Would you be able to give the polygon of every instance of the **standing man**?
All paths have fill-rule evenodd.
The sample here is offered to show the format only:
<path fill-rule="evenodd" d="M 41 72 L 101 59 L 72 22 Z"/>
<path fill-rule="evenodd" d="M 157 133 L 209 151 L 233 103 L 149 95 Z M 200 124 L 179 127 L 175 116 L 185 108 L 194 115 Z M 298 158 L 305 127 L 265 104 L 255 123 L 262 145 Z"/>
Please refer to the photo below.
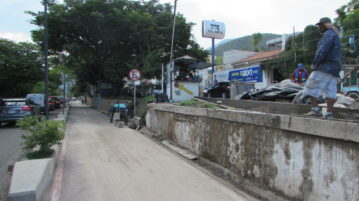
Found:
<path fill-rule="evenodd" d="M 299 63 L 297 66 L 297 68 L 292 74 L 292 78 L 291 76 L 292 81 L 301 85 L 303 85 L 307 80 L 309 76 L 309 74 L 307 70 L 305 69 L 303 64 Z"/>
<path fill-rule="evenodd" d="M 333 119 L 333 106 L 336 100 L 337 86 L 337 78 L 339 78 L 339 74 L 341 66 L 341 46 L 338 29 L 332 25 L 330 18 L 324 17 L 316 24 L 322 36 L 321 40 L 319 41 L 315 57 L 313 61 L 312 67 L 313 71 L 310 76 L 304 87 L 304 94 L 311 96 L 311 100 L 312 106 L 311 111 L 306 116 L 323 116 L 318 105 L 318 99 L 322 94 L 326 97 L 327 105 L 327 113 L 325 118 L 329 119 Z"/>

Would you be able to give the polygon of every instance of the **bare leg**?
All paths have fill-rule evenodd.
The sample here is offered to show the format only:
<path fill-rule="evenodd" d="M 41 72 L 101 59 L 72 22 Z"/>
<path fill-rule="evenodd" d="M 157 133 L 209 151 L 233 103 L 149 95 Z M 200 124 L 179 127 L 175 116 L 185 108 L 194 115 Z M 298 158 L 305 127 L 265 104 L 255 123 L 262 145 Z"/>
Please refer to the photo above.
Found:
<path fill-rule="evenodd" d="M 311 96 L 311 101 L 312 107 L 318 107 L 318 99 L 314 97 Z"/>
<path fill-rule="evenodd" d="M 336 100 L 337 99 L 327 98 L 327 112 L 333 113 L 333 106 Z"/>

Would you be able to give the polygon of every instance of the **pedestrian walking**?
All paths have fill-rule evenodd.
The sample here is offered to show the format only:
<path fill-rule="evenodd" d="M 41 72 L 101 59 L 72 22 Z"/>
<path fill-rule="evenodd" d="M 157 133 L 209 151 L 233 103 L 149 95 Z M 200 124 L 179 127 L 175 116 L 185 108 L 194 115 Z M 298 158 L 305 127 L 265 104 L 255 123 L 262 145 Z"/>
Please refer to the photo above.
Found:
<path fill-rule="evenodd" d="M 307 80 L 309 76 L 309 74 L 307 70 L 305 69 L 303 64 L 299 63 L 297 66 L 297 70 L 296 68 L 292 74 L 291 79 L 292 81 L 301 85 L 303 85 Z"/>
<path fill-rule="evenodd" d="M 341 46 L 338 29 L 334 26 L 329 18 L 323 16 L 317 24 L 319 30 L 322 35 L 322 37 L 318 44 L 316 54 L 311 67 L 313 71 L 309 77 L 307 82 L 305 83 L 304 92 L 305 95 L 309 95 L 311 98 L 312 107 L 310 112 L 305 115 L 310 116 L 323 116 L 318 105 L 318 98 L 322 95 L 326 98 L 327 106 L 327 113 L 324 117 L 328 119 L 333 119 L 333 106 L 336 100 L 337 86 L 337 78 L 339 78 L 339 74 L 341 66 Z"/>

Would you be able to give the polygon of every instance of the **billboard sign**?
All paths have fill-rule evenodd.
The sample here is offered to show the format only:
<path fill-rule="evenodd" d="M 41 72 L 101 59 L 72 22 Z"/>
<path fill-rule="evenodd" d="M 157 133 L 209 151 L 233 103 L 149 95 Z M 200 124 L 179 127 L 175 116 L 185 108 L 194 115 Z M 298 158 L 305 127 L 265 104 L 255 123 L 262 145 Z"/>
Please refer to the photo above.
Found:
<path fill-rule="evenodd" d="M 202 20 L 202 37 L 209 38 L 219 39 L 223 39 L 225 36 L 225 24 L 222 22 L 212 21 L 208 20 L 204 20 L 203 22 Z"/>
<path fill-rule="evenodd" d="M 253 67 L 244 68 L 233 70 L 229 72 L 229 80 L 235 80 L 239 82 L 261 82 L 263 81 L 263 77 L 261 68 L 258 66 L 251 66 Z"/>

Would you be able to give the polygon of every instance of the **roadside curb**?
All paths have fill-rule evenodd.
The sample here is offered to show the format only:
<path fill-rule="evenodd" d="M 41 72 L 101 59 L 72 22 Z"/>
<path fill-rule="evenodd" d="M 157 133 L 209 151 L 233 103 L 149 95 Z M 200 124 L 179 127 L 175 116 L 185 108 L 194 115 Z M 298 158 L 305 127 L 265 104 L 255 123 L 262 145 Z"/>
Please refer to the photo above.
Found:
<path fill-rule="evenodd" d="M 14 170 L 11 179 L 10 186 L 8 196 L 8 201 L 39 201 L 42 199 L 45 189 L 47 189 L 53 178 L 55 166 L 55 164 L 60 154 L 62 145 L 60 144 L 54 146 L 54 153 L 52 158 L 39 159 L 33 160 L 29 160 L 16 162 L 14 166 Z M 62 121 L 65 123 L 64 130 L 66 130 L 66 124 L 68 117 L 70 113 L 71 105 L 69 105 L 65 110 L 63 114 L 59 114 L 55 121 Z"/>

